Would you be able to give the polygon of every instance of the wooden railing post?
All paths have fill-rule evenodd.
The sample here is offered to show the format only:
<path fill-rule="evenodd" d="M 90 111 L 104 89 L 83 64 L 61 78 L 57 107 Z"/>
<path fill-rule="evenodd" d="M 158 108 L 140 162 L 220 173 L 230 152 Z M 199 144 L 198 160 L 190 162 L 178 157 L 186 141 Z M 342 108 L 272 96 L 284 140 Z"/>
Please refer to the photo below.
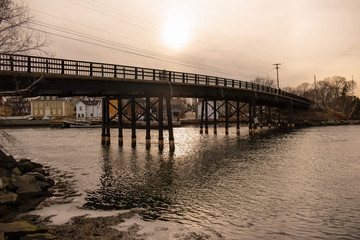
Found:
<path fill-rule="evenodd" d="M 93 76 L 93 65 L 94 64 L 90 63 L 90 76 Z"/>
<path fill-rule="evenodd" d="M 61 74 L 64 74 L 65 72 L 64 64 L 64 60 L 61 60 Z"/>
<path fill-rule="evenodd" d="M 31 58 L 29 55 L 27 58 L 27 64 L 28 62 L 27 67 L 27 72 L 29 72 L 30 74 L 31 70 Z"/>
<path fill-rule="evenodd" d="M 13 60 L 13 56 L 10 56 L 10 70 L 13 71 L 14 71 L 14 65 Z"/>

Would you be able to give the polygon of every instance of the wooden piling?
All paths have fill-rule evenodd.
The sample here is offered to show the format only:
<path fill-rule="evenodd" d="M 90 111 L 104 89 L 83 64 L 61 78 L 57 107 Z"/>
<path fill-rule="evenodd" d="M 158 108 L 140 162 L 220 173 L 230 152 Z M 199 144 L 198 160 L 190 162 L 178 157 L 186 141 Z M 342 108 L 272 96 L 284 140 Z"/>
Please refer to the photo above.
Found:
<path fill-rule="evenodd" d="M 257 116 L 256 107 L 255 98 L 253 98 L 252 103 L 253 111 L 252 109 L 253 115 L 251 120 L 253 123 L 253 125 L 252 132 L 254 136 L 257 132 L 257 123 L 256 125 L 255 120 Z"/>
<path fill-rule="evenodd" d="M 136 101 L 135 103 L 135 98 L 131 98 L 131 127 L 132 131 L 131 140 L 131 144 L 132 148 L 136 148 L 136 116 L 135 107 Z"/>
<path fill-rule="evenodd" d="M 103 145 L 105 145 L 105 136 L 106 132 L 105 130 L 106 122 L 105 124 L 106 118 L 106 107 L 105 109 L 106 99 L 104 98 L 102 98 L 102 126 L 101 143 Z"/>
<path fill-rule="evenodd" d="M 225 135 L 228 135 L 229 133 L 229 117 L 228 100 L 225 100 Z"/>
<path fill-rule="evenodd" d="M 236 103 L 236 133 L 239 137 L 240 133 L 240 103 L 238 100 Z"/>
<path fill-rule="evenodd" d="M 159 97 L 158 106 L 158 114 L 159 126 L 158 143 L 158 147 L 160 151 L 162 151 L 164 147 L 163 129 L 163 97 Z"/>
<path fill-rule="evenodd" d="M 202 99 L 201 107 L 201 111 L 200 124 L 200 134 L 204 133 L 203 132 L 203 128 L 204 114 L 204 99 Z"/>
<path fill-rule="evenodd" d="M 117 105 L 118 109 L 118 144 L 121 148 L 123 145 L 123 129 L 122 112 L 122 99 L 118 98 L 118 107 Z"/>
<path fill-rule="evenodd" d="M 248 119 L 249 117 L 249 124 L 248 122 L 249 128 L 249 135 L 252 135 L 252 131 L 253 127 L 252 120 L 253 119 L 252 112 L 253 108 L 252 110 L 252 102 L 249 102 L 249 106 L 248 109 L 249 107 L 248 111 L 249 109 L 249 114 Z"/>
<path fill-rule="evenodd" d="M 170 97 L 166 97 L 167 116 L 168 120 L 168 125 L 169 137 L 169 141 L 170 151 L 174 151 L 175 149 L 174 141 L 173 130 L 172 116 L 171 105 L 171 99 Z"/>
<path fill-rule="evenodd" d="M 110 129 L 111 125 L 110 116 L 109 99 L 109 97 L 106 97 L 105 105 L 106 111 L 105 115 L 106 113 L 105 119 L 106 119 L 105 123 L 106 127 L 105 138 L 105 145 L 110 145 Z"/>
<path fill-rule="evenodd" d="M 208 134 L 208 101 L 207 99 L 203 100 L 205 101 L 205 134 Z"/>
<path fill-rule="evenodd" d="M 146 97 L 146 107 L 145 112 L 146 128 L 146 149 L 149 150 L 151 146 L 151 137 L 150 128 L 151 130 L 150 122 L 151 118 L 150 111 L 150 98 L 148 97 Z"/>
<path fill-rule="evenodd" d="M 214 134 L 217 134 L 217 109 L 216 100 L 214 100 L 213 103 L 214 107 L 213 105 L 213 109 L 214 125 Z"/>

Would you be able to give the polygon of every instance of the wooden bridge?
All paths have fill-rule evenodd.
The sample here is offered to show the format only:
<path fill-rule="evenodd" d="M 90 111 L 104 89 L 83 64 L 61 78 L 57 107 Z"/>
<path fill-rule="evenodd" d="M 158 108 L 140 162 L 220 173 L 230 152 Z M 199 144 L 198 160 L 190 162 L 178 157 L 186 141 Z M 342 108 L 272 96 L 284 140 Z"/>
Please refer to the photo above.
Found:
<path fill-rule="evenodd" d="M 112 64 L 18 55 L 0 54 L 0 94 L 4 96 L 19 95 L 26 97 L 41 96 L 91 96 L 103 98 L 102 113 L 102 144 L 110 144 L 110 128 L 116 119 L 119 132 L 119 145 L 123 145 L 123 119 L 131 121 L 132 135 L 132 146 L 136 147 L 136 122 L 144 116 L 146 121 L 146 146 L 150 149 L 150 129 L 151 121 L 155 120 L 158 124 L 159 134 L 159 148 L 163 150 L 164 142 L 163 138 L 164 122 L 164 99 L 166 103 L 166 111 L 167 127 L 169 134 L 170 149 L 174 151 L 173 122 L 172 118 L 171 101 L 172 97 L 195 98 L 200 99 L 201 103 L 200 132 L 208 133 L 209 120 L 211 116 L 215 135 L 217 131 L 217 125 L 220 117 L 225 124 L 225 133 L 229 134 L 229 118 L 236 118 L 237 135 L 240 133 L 240 121 L 247 119 L 249 126 L 249 134 L 255 133 L 258 125 L 283 124 L 293 127 L 293 119 L 292 114 L 293 108 L 302 109 L 308 108 L 312 104 L 310 100 L 281 90 L 249 82 L 206 75 Z M 117 110 L 115 116 L 110 116 L 110 104 Z M 130 105 L 131 113 L 127 114 L 125 110 Z M 137 99 L 145 99 L 145 103 L 141 104 Z M 281 116 L 284 112 L 287 116 L 285 120 Z M 142 110 L 140 114 L 137 114 L 136 108 Z M 111 100 L 117 100 L 115 105 Z"/>

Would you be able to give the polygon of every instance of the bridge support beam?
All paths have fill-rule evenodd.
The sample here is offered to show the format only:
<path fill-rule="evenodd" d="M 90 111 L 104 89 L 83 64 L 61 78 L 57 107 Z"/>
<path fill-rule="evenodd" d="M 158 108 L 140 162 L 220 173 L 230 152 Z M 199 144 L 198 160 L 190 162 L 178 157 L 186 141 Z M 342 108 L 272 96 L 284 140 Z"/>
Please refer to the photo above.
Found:
<path fill-rule="evenodd" d="M 206 99 L 204 99 L 205 103 L 205 134 L 208 134 L 208 100 Z"/>
<path fill-rule="evenodd" d="M 170 97 L 166 97 L 167 116 L 168 120 L 168 125 L 169 137 L 169 141 L 170 151 L 174 151 L 175 149 L 174 141 L 173 128 L 172 118 L 171 103 L 171 99 Z"/>
<path fill-rule="evenodd" d="M 279 111 L 277 112 L 278 116 L 276 117 L 278 117 L 277 124 L 278 127 L 281 127 L 281 114 L 279 106 L 277 110 Z"/>
<path fill-rule="evenodd" d="M 252 103 L 253 111 L 252 109 L 253 116 L 251 117 L 254 117 L 250 120 L 253 122 L 253 127 L 252 132 L 254 136 L 257 132 L 257 116 L 256 107 L 255 98 L 252 99 Z"/>
<path fill-rule="evenodd" d="M 132 148 L 136 148 L 136 111 L 135 107 L 136 101 L 135 103 L 135 98 L 131 98 L 131 127 L 132 131 L 131 140 L 131 146 Z"/>
<path fill-rule="evenodd" d="M 236 103 L 236 133 L 239 137 L 240 133 L 240 103 L 238 100 Z"/>
<path fill-rule="evenodd" d="M 293 122 L 293 109 L 292 102 L 288 104 L 288 124 L 287 124 L 289 128 L 291 128 L 295 126 Z"/>
<path fill-rule="evenodd" d="M 109 103 L 109 99 L 110 98 L 107 97 L 103 98 L 102 107 L 103 111 L 102 116 L 102 144 L 105 145 L 110 145 L 110 124 L 111 126 L 110 118 Z"/>
<path fill-rule="evenodd" d="M 213 103 L 213 110 L 214 126 L 214 134 L 217 134 L 217 109 L 216 100 L 214 100 Z"/>
<path fill-rule="evenodd" d="M 200 100 L 202 101 L 201 104 L 201 108 L 200 123 L 200 134 L 204 133 L 203 132 L 203 128 L 204 114 L 204 99 Z"/>
<path fill-rule="evenodd" d="M 252 121 L 253 117 L 252 112 L 253 108 L 252 103 L 251 101 L 249 104 L 249 116 L 248 114 L 249 120 L 249 124 L 248 122 L 249 126 L 249 135 L 252 135 L 253 124 Z"/>
<path fill-rule="evenodd" d="M 158 143 L 158 147 L 160 151 L 162 151 L 164 147 L 163 129 L 163 97 L 159 97 L 158 108 L 158 114 L 159 126 Z"/>
<path fill-rule="evenodd" d="M 259 119 L 260 129 L 264 128 L 263 127 L 263 106 L 261 105 L 259 105 L 260 110 L 259 113 Z"/>
<path fill-rule="evenodd" d="M 228 101 L 229 100 L 225 100 L 225 135 L 228 135 L 229 133 L 229 112 L 228 105 L 229 107 Z"/>
<path fill-rule="evenodd" d="M 269 130 L 271 127 L 271 107 L 272 106 L 268 105 L 267 110 L 268 110 L 267 119 L 267 123 Z"/>
<path fill-rule="evenodd" d="M 123 129 L 122 112 L 122 99 L 118 98 L 118 144 L 121 148 L 123 145 Z"/>
<path fill-rule="evenodd" d="M 151 118 L 150 113 L 150 98 L 148 97 L 146 97 L 146 107 L 145 112 L 146 128 L 146 149 L 149 150 L 151 146 L 151 137 L 150 128 L 151 130 L 150 122 Z"/>
<path fill-rule="evenodd" d="M 101 145 L 105 145 L 105 117 L 106 116 L 105 112 L 106 114 L 105 109 L 105 98 L 102 98 L 102 126 L 101 141 Z"/>

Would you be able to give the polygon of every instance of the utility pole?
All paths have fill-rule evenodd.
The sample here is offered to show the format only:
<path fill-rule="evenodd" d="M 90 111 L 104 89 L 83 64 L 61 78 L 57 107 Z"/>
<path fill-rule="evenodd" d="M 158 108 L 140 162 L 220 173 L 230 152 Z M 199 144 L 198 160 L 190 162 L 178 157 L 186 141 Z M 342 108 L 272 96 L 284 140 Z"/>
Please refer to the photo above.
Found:
<path fill-rule="evenodd" d="M 275 66 L 277 73 L 277 88 L 280 89 L 279 84 L 279 72 L 278 74 L 279 65 L 281 65 L 281 63 L 272 64 Z"/>
<path fill-rule="evenodd" d="M 353 102 L 355 98 L 354 91 L 354 80 L 352 75 L 352 98 Z"/>
<path fill-rule="evenodd" d="M 314 82 L 315 96 L 315 104 L 317 107 L 317 88 L 316 79 L 316 75 L 314 75 Z"/>

